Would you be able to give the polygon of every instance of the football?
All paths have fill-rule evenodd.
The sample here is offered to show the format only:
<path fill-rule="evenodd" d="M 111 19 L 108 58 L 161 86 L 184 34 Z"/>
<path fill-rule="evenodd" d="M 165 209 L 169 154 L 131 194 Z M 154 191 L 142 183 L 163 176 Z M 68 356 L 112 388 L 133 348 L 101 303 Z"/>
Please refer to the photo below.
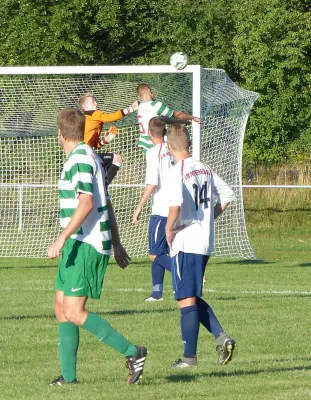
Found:
<path fill-rule="evenodd" d="M 188 62 L 188 57 L 185 53 L 181 52 L 175 52 L 170 58 L 170 63 L 172 67 L 178 70 L 182 70 L 183 69 L 187 66 Z"/>

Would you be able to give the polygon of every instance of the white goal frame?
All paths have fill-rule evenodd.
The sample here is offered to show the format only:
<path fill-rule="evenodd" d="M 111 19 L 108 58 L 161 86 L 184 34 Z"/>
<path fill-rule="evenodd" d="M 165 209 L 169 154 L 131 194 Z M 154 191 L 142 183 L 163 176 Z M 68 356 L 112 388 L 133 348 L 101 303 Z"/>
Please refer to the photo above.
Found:
<path fill-rule="evenodd" d="M 28 76 L 50 76 L 101 75 L 119 75 L 136 74 L 142 75 L 192 74 L 192 95 L 191 114 L 203 117 L 204 122 L 212 109 L 227 100 L 219 100 L 222 96 L 225 85 L 231 85 L 235 92 L 240 93 L 242 97 L 246 94 L 250 95 L 252 99 L 243 111 L 243 117 L 240 126 L 240 135 L 238 139 L 238 148 L 236 154 L 235 163 L 237 167 L 235 180 L 229 183 L 237 191 L 239 204 L 237 208 L 227 213 L 227 217 L 219 219 L 224 219 L 225 224 L 217 221 L 215 229 L 220 231 L 219 236 L 224 234 L 224 225 L 230 224 L 230 217 L 236 218 L 235 223 L 238 233 L 234 232 L 231 237 L 221 239 L 218 245 L 217 240 L 217 231 L 214 256 L 251 259 L 257 258 L 248 239 L 245 223 L 242 193 L 242 151 L 244 134 L 247 120 L 252 105 L 258 96 L 256 93 L 247 91 L 234 84 L 223 70 L 209 69 L 203 68 L 199 65 L 188 65 L 184 70 L 178 71 L 167 65 L 156 65 L 152 66 L 68 66 L 58 67 L 54 66 L 38 67 L 0 67 L 0 77 Z M 9 233 L 11 246 L 0 248 L 0 257 L 46 257 L 46 249 L 52 237 L 41 237 L 40 241 L 32 244 L 27 242 L 27 238 L 19 237 L 14 245 L 16 233 Z M 52 185 L 50 180 L 40 185 L 21 182 L 2 182 L 1 177 L 1 157 L 0 159 L 0 219 L 1 211 L 9 206 L 4 203 L 2 191 L 9 190 L 17 190 L 17 206 L 14 211 L 18 216 L 15 220 L 17 231 L 21 237 L 24 229 L 23 212 L 23 189 L 44 187 L 48 190 L 57 186 L 56 182 Z M 192 123 L 191 131 L 192 137 L 192 157 L 208 162 L 202 155 L 204 136 L 201 131 L 202 124 Z M 204 100 L 204 106 L 202 102 L 202 76 L 207 73 L 221 75 L 221 84 L 210 94 Z M 133 249 L 130 253 L 139 257 L 147 255 L 147 234 L 148 208 L 146 207 L 145 225 L 134 242 L 139 241 L 142 246 L 136 253 Z M 113 182 L 110 186 L 116 188 L 130 186 L 142 191 L 144 187 L 143 180 L 139 183 L 132 184 Z M 128 246 L 127 239 L 122 233 L 122 221 L 119 221 L 121 240 Z M 2 235 L 6 235 L 5 230 L 11 226 L 0 226 L 0 243 Z M 0 129 L 0 140 L 6 137 L 4 131 Z M 58 228 L 53 225 L 54 233 L 56 238 Z M 222 176 L 221 172 L 211 164 L 214 169 Z M 162 101 L 168 104 L 169 100 L 162 98 Z M 213 128 L 219 136 L 219 128 Z M 115 111 L 105 109 L 106 113 Z M 226 239 L 230 246 L 226 248 Z M 169 104 L 173 109 L 175 104 Z M 115 212 L 118 220 L 118 212 Z M 37 233 L 40 237 L 40 229 Z M 119 174 L 123 174 L 121 169 Z M 235 214 L 239 214 L 237 219 Z"/>

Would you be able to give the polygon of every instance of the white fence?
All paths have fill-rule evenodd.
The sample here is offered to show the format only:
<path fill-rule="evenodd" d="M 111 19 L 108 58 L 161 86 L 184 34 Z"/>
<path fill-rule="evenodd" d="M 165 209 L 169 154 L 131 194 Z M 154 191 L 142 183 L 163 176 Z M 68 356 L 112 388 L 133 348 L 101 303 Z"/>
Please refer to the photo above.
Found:
<path fill-rule="evenodd" d="M 57 188 L 57 185 L 37 184 L 0 184 L 0 188 L 13 188 L 17 189 L 18 193 L 17 199 L 18 221 L 18 230 L 22 232 L 23 226 L 23 188 L 46 188 L 50 187 L 53 188 Z M 252 188 L 257 189 L 255 188 L 274 189 L 311 189 L 311 185 L 242 185 L 242 188 Z M 143 188 L 146 186 L 142 184 L 136 184 L 138 185 L 127 185 L 129 186 L 141 187 Z M 128 186 L 123 184 L 118 186 L 118 184 L 110 186 L 116 186 L 114 187 L 123 186 L 121 187 Z"/>

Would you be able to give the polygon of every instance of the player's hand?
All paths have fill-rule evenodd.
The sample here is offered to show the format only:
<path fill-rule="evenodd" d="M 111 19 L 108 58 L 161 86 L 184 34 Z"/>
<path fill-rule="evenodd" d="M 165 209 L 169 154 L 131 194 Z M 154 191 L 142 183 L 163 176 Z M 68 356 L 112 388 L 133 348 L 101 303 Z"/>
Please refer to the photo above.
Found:
<path fill-rule="evenodd" d="M 177 233 L 184 229 L 186 226 L 187 225 L 183 225 L 178 227 L 171 230 L 166 230 L 166 239 L 169 246 L 172 251 L 172 243 L 174 238 L 176 234 Z"/>
<path fill-rule="evenodd" d="M 99 141 L 100 146 L 102 146 L 111 142 L 115 137 L 118 133 L 118 128 L 114 126 L 111 126 L 108 131 L 106 131 L 104 135 Z"/>
<path fill-rule="evenodd" d="M 133 215 L 132 222 L 133 220 L 133 223 L 137 225 L 138 223 L 139 225 L 139 217 L 142 210 L 142 208 L 141 207 L 137 207 Z"/>
<path fill-rule="evenodd" d="M 201 123 L 201 119 L 197 117 L 192 117 L 192 120 L 198 123 Z"/>
<path fill-rule="evenodd" d="M 61 255 L 61 251 L 65 243 L 65 240 L 62 238 L 60 237 L 49 247 L 48 252 L 48 257 L 52 259 L 59 257 Z"/>
<path fill-rule="evenodd" d="M 120 268 L 124 269 L 127 268 L 128 265 L 131 260 L 131 258 L 128 254 L 124 247 L 123 247 L 121 243 L 120 245 L 114 247 L 114 256 L 117 263 L 120 267 Z"/>
<path fill-rule="evenodd" d="M 173 230 L 166 230 L 166 240 L 171 250 L 172 250 L 172 243 L 174 238 L 176 234 L 177 233 Z"/>
<path fill-rule="evenodd" d="M 140 103 L 137 101 L 136 101 L 124 109 L 122 111 L 123 115 L 125 116 L 134 112 L 137 111 Z"/>
<path fill-rule="evenodd" d="M 130 106 L 133 110 L 133 112 L 137 111 L 140 103 L 139 101 L 135 101 L 135 102 L 130 105 Z"/>

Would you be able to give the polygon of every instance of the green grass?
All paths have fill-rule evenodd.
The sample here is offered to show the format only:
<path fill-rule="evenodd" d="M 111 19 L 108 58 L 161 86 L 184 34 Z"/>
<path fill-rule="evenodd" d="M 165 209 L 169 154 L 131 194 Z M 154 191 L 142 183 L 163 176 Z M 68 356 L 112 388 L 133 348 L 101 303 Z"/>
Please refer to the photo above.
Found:
<path fill-rule="evenodd" d="M 198 399 L 241 400 L 256 399 L 279 400 L 311 399 L 311 353 L 309 349 L 310 335 L 310 272 L 311 264 L 310 227 L 298 226 L 287 229 L 281 221 L 265 226 L 250 220 L 248 232 L 255 251 L 262 261 L 244 261 L 233 259 L 211 259 L 206 274 L 207 281 L 203 296 L 211 305 L 228 334 L 237 340 L 237 348 L 232 362 L 223 368 L 216 365 L 217 357 L 214 339 L 202 328 L 200 332 L 198 351 L 199 365 L 198 369 L 175 371 L 170 368 L 170 363 L 182 355 L 183 346 L 180 339 L 179 314 L 171 294 L 169 274 L 165 279 L 165 298 L 163 302 L 155 304 L 144 303 L 144 298 L 150 294 L 150 268 L 147 260 L 135 260 L 127 271 L 122 271 L 112 262 L 105 278 L 104 291 L 100 301 L 89 301 L 89 310 L 100 313 L 117 329 L 135 343 L 148 346 L 149 352 L 142 385 L 130 386 L 126 385 L 127 373 L 123 357 L 96 340 L 93 336 L 81 330 L 78 364 L 79 385 L 64 387 L 51 387 L 47 384 L 59 374 L 59 366 L 57 348 L 57 326 L 53 314 L 54 284 L 57 262 L 44 259 L 0 259 L 0 350 L 0 378 L 1 384 L 0 399 L 60 399 L 64 400 L 101 399 Z"/>

